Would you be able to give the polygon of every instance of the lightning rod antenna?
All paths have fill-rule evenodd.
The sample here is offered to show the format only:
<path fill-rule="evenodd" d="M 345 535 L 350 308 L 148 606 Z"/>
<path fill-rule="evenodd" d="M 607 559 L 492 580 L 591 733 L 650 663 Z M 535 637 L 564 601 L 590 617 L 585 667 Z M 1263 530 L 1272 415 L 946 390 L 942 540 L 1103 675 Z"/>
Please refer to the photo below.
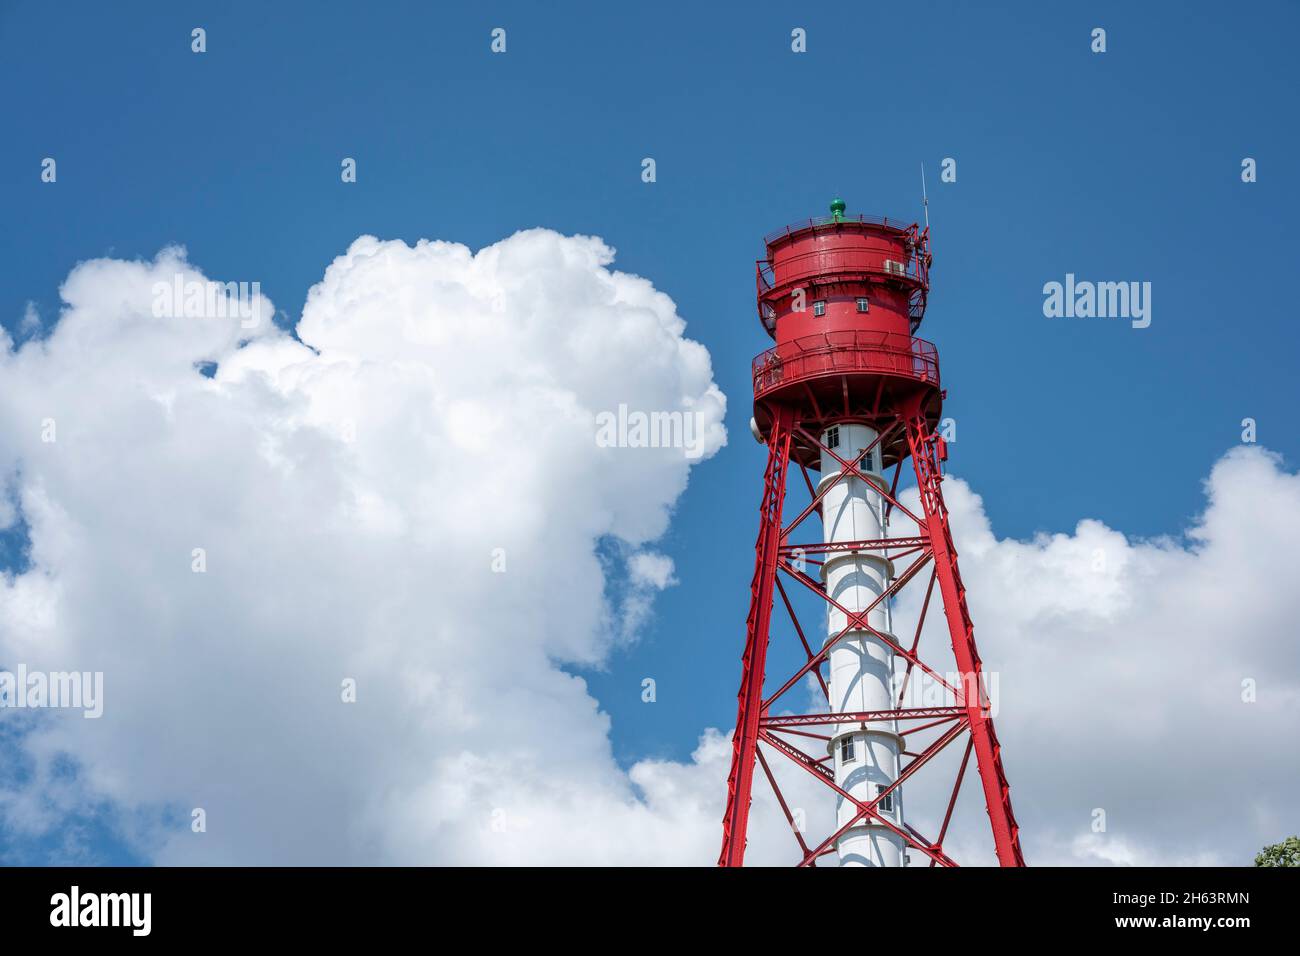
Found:
<path fill-rule="evenodd" d="M 924 164 L 921 162 L 921 177 L 923 197 L 923 206 L 925 225 L 927 229 L 929 225 L 928 216 L 928 199 L 926 191 L 926 184 L 925 179 Z"/>

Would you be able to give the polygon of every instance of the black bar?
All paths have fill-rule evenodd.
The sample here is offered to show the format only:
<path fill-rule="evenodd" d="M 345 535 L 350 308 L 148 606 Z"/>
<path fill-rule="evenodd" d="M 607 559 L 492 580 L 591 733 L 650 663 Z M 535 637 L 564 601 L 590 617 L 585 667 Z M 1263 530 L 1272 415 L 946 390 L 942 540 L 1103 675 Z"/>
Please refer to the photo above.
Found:
<path fill-rule="evenodd" d="M 1293 903 L 1300 881 L 1297 869 L 932 869 L 919 867 L 885 873 L 805 870 L 629 869 L 447 869 L 421 868 L 0 868 L 0 936 L 7 944 L 28 938 L 98 944 L 149 938 L 171 943 L 319 942 L 332 946 L 351 940 L 372 943 L 413 937 L 434 946 L 471 935 L 462 945 L 500 946 L 507 939 L 522 939 L 537 947 L 619 948 L 638 934 L 672 947 L 714 936 L 762 940 L 798 911 L 797 923 L 810 929 L 846 917 L 846 908 L 859 909 L 881 927 L 879 908 L 887 904 L 900 942 L 1000 946 L 1010 942 L 1061 944 L 1099 937 L 1148 944 L 1201 938 L 1231 945 L 1252 937 L 1286 939 L 1294 925 Z M 84 914 L 118 915 L 119 926 L 51 925 L 69 919 L 74 885 Z M 116 894 L 148 894 L 148 936 L 143 935 L 144 896 L 125 898 Z"/>

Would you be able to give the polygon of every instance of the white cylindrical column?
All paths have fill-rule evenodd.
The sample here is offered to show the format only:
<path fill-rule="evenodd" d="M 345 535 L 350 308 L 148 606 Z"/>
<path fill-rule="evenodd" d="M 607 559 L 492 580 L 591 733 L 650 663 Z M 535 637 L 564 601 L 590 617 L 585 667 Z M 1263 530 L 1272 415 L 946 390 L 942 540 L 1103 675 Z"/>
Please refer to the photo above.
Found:
<path fill-rule="evenodd" d="M 836 643 L 829 654 L 831 713 L 893 710 L 893 649 L 869 631 L 854 628 Z M 896 723 L 845 721 L 835 725 L 830 743 L 836 784 L 862 802 L 872 800 L 898 778 L 902 745 Z M 872 448 L 869 467 L 858 466 L 871 480 L 850 476 L 836 482 L 822 500 L 823 540 L 829 544 L 886 538 L 882 491 L 886 487 L 881 468 L 881 447 Z M 827 554 L 821 574 L 829 596 L 850 612 L 862 612 L 889 586 L 893 572 L 891 562 L 878 552 L 848 551 Z M 841 865 L 904 866 L 904 840 L 872 818 L 863 819 L 846 831 L 836 843 Z M 821 441 L 848 462 L 852 462 L 878 437 L 874 429 L 862 424 L 844 423 L 827 428 Z M 893 637 L 888 601 L 882 601 L 866 618 L 870 627 Z M 901 790 L 896 790 L 877 808 L 899 828 L 903 820 Z M 843 470 L 833 456 L 822 452 L 820 492 Z M 843 612 L 828 604 L 828 643 L 845 628 L 849 620 Z M 837 795 L 837 827 L 846 824 L 858 811 L 854 804 Z"/>

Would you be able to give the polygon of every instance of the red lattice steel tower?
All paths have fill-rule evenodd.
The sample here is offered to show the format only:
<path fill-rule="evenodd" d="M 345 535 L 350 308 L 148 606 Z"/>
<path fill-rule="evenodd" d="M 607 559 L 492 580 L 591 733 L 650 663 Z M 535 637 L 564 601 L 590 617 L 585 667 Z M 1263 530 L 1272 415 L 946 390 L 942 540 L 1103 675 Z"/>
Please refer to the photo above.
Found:
<path fill-rule="evenodd" d="M 887 219 L 847 215 L 837 198 L 829 218 L 800 222 L 765 238 L 767 257 L 756 264 L 759 317 L 777 344 L 753 361 L 755 436 L 769 447 L 719 865 L 740 866 L 744 858 L 754 773 L 761 768 L 795 834 L 802 866 L 836 853 L 842 865 L 957 865 L 942 848 L 973 752 L 1000 865 L 1025 865 L 941 488 L 945 443 L 937 431 L 943 397 L 935 346 L 914 336 L 925 312 L 930 262 L 928 229 Z M 836 828 L 822 839 L 805 839 L 764 752 L 785 757 L 836 794 Z M 937 833 L 925 837 L 903 817 L 904 784 L 918 772 L 938 773 L 935 756 L 964 737 L 964 750 Z M 805 660 L 791 675 L 767 674 L 769 635 L 777 599 L 788 614 Z M 954 660 L 933 666 L 935 648 L 921 648 L 922 627 L 937 584 Z M 813 713 L 785 714 L 776 703 L 811 676 L 825 697 L 825 708 Z M 894 597 L 912 581 L 926 590 L 914 628 L 894 632 Z M 811 591 L 824 611 L 820 648 L 809 640 L 816 631 L 800 623 L 792 594 Z M 916 515 L 897 500 L 899 476 L 910 458 L 921 502 Z M 908 685 L 922 681 L 941 691 L 944 706 L 905 706 Z M 787 479 L 808 494 L 809 502 L 787 518 Z"/>

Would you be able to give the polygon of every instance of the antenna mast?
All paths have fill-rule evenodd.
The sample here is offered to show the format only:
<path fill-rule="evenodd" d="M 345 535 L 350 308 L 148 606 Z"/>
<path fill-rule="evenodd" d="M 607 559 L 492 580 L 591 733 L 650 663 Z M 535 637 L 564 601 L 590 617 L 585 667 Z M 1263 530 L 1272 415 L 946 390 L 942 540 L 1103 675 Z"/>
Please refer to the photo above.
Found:
<path fill-rule="evenodd" d="M 921 177 L 923 197 L 923 205 L 924 219 L 927 230 L 929 226 L 928 215 L 928 199 L 926 191 L 926 186 L 924 170 L 924 164 L 921 162 Z"/>

